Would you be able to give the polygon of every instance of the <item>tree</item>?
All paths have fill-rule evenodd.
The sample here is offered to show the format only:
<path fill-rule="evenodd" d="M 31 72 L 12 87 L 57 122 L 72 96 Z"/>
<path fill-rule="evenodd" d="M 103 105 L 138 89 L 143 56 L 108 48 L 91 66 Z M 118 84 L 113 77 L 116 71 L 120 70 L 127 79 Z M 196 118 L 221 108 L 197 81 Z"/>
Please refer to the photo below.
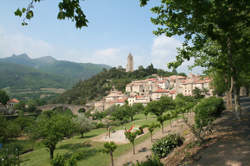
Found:
<path fill-rule="evenodd" d="M 84 137 L 84 133 L 85 133 L 91 130 L 91 128 L 92 130 L 94 126 L 92 121 L 85 116 L 84 114 L 82 114 L 78 115 L 75 119 L 74 117 L 74 122 L 76 126 L 77 130 L 81 135 L 81 139 L 82 138 Z"/>
<path fill-rule="evenodd" d="M 14 104 L 14 109 L 17 110 L 25 111 L 25 102 L 24 101 L 20 101 L 20 102 L 15 105 Z"/>
<path fill-rule="evenodd" d="M 62 20 L 69 19 L 76 23 L 75 24 L 76 28 L 88 27 L 87 26 L 88 20 L 87 20 L 85 15 L 81 8 L 80 4 L 80 0 L 61 0 L 58 5 L 59 11 L 57 17 L 57 19 Z M 41 0 L 31 0 L 31 1 L 26 8 L 19 9 L 19 8 L 15 11 L 15 15 L 21 17 L 23 17 L 23 20 L 22 25 L 28 25 L 27 20 L 29 20 L 34 17 L 34 11 L 33 13 L 34 4 L 37 3 L 41 2 Z"/>
<path fill-rule="evenodd" d="M 153 139 L 152 138 L 153 132 L 158 126 L 159 128 L 159 125 L 155 123 L 151 123 L 151 124 L 147 126 L 148 129 L 150 133 L 151 143 Z"/>
<path fill-rule="evenodd" d="M 133 149 L 133 154 L 135 154 L 135 140 L 138 135 L 142 133 L 139 131 L 133 132 L 125 131 L 125 133 L 124 133 L 126 138 L 127 138 L 132 145 Z"/>
<path fill-rule="evenodd" d="M 103 152 L 109 154 L 110 154 L 111 161 L 111 165 L 114 166 L 114 163 L 113 154 L 117 147 L 117 145 L 113 142 L 106 142 L 105 144 L 104 142 L 104 147 Z"/>
<path fill-rule="evenodd" d="M 111 114 L 115 120 L 118 120 L 122 122 L 123 123 L 127 121 L 128 121 L 129 115 L 127 112 L 126 106 L 120 106 L 122 107 L 117 107 L 116 111 Z"/>
<path fill-rule="evenodd" d="M 34 119 L 32 117 L 24 116 L 24 114 L 20 113 L 18 117 L 19 118 L 17 118 L 13 121 L 16 122 L 20 127 L 23 132 L 26 128 L 27 128 L 34 123 Z"/>
<path fill-rule="evenodd" d="M 169 119 L 169 116 L 167 115 L 159 115 L 158 117 L 157 115 L 157 120 L 160 124 L 162 131 L 162 135 L 164 132 L 164 122 Z"/>
<path fill-rule="evenodd" d="M 143 109 L 143 114 L 145 115 L 146 121 L 149 113 L 149 111 L 148 106 L 147 108 L 146 106 L 144 110 Z"/>
<path fill-rule="evenodd" d="M 176 106 L 175 109 L 178 113 L 184 113 L 189 111 L 196 103 L 193 97 L 191 96 L 184 96 L 183 94 L 179 94 L 175 97 L 177 98 L 174 100 Z"/>
<path fill-rule="evenodd" d="M 0 91 L 0 103 L 3 103 L 1 104 L 6 105 L 9 100 L 9 96 L 8 95 L 5 91 L 1 90 Z"/>
<path fill-rule="evenodd" d="M 56 148 L 57 143 L 64 138 L 65 134 L 72 134 L 72 125 L 70 125 L 70 127 L 68 122 L 72 122 L 72 121 L 71 117 L 63 115 L 55 114 L 50 114 L 50 116 L 46 116 L 49 114 L 43 114 L 38 117 L 38 118 L 34 128 L 36 130 L 33 130 L 35 136 L 38 138 L 42 139 L 42 143 L 49 149 L 50 155 L 50 159 L 53 159 L 54 155 L 54 151 Z"/>
<path fill-rule="evenodd" d="M 37 108 L 37 104 L 35 100 L 30 100 L 27 102 L 27 106 L 28 106 L 26 110 L 28 112 L 33 113 L 37 111 L 36 106 Z"/>
<path fill-rule="evenodd" d="M 202 93 L 204 92 L 200 89 L 196 87 L 194 87 L 196 88 L 192 90 L 194 91 L 192 91 L 195 99 L 200 99 L 205 97 Z"/>
<path fill-rule="evenodd" d="M 205 98 L 203 99 L 196 105 L 195 110 L 195 134 L 197 138 L 201 141 L 203 141 L 201 134 L 208 129 L 210 130 L 212 123 L 217 117 L 219 117 L 224 109 L 224 103 L 223 99 L 214 97 L 208 97 L 210 98 Z"/>
<path fill-rule="evenodd" d="M 141 104 L 133 104 L 133 106 L 128 106 L 130 105 L 126 104 L 122 107 L 125 107 L 127 113 L 130 118 L 131 122 L 132 121 L 134 120 L 134 116 L 143 109 L 143 105 Z"/>
<path fill-rule="evenodd" d="M 143 104 L 139 103 L 136 103 L 132 105 L 132 110 L 133 108 L 134 112 L 139 113 L 144 111 L 144 107 Z"/>
<path fill-rule="evenodd" d="M 4 117 L 0 116 L 0 141 L 5 142 L 9 140 L 7 139 L 13 138 L 19 136 L 19 135 L 21 132 L 20 126 L 15 122 L 13 121 L 7 121 Z"/>
<path fill-rule="evenodd" d="M 161 124 L 162 130 L 162 134 L 164 131 L 164 120 L 165 122 L 168 118 L 167 115 L 163 115 L 163 113 L 169 110 L 170 110 L 174 109 L 175 105 L 174 101 L 169 97 L 165 96 L 164 96 L 160 98 L 161 99 L 157 101 L 153 101 L 149 103 L 148 104 L 146 107 L 147 110 L 152 113 L 156 115 L 157 117 L 157 121 Z"/>
<path fill-rule="evenodd" d="M 170 112 L 169 110 L 167 116 L 169 117 L 166 119 L 170 121 L 170 125 L 172 128 L 172 120 L 178 117 L 178 111 L 174 110 L 171 110 Z"/>
<path fill-rule="evenodd" d="M 249 61 L 249 23 L 250 19 L 249 10 L 250 5 L 248 0 L 236 1 L 227 0 L 215 1 L 209 1 L 191 0 L 183 1 L 169 0 L 167 1 L 162 1 L 160 6 L 157 6 L 151 9 L 157 16 L 151 19 L 154 24 L 159 26 L 154 34 L 159 35 L 164 34 L 169 37 L 176 35 L 180 35 L 184 36 L 185 40 L 181 49 L 180 47 L 175 63 L 171 63 L 167 66 L 175 68 L 182 64 L 185 60 L 189 60 L 193 57 L 196 61 L 207 60 L 209 67 L 214 67 L 223 70 L 230 78 L 227 83 L 230 85 L 229 92 L 231 97 L 234 90 L 235 102 L 235 110 L 238 115 L 239 111 L 239 101 L 238 97 L 239 81 L 239 77 L 241 70 L 250 64 L 245 62 L 244 59 Z M 211 54 L 210 49 L 202 49 L 207 47 L 207 45 L 212 45 L 218 45 L 219 50 L 219 54 Z M 142 6 L 146 5 L 149 0 L 140 0 Z M 214 63 L 211 59 L 219 59 L 218 63 Z"/>

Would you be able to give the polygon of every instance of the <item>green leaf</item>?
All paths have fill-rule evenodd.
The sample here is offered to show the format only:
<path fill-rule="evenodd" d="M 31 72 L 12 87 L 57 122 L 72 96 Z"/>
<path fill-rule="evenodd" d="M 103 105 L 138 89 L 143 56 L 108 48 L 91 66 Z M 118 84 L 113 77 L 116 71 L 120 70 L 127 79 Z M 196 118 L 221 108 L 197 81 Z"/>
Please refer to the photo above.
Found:
<path fill-rule="evenodd" d="M 15 12 L 14 14 L 17 16 L 21 17 L 22 15 L 22 11 L 18 8 Z"/>

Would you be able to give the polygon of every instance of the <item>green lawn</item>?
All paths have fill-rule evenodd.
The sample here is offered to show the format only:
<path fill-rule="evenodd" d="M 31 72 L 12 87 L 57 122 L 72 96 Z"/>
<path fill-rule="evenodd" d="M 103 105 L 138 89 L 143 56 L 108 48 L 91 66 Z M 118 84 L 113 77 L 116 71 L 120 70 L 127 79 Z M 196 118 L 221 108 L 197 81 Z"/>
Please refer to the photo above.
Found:
<path fill-rule="evenodd" d="M 110 161 L 109 155 L 105 154 L 99 151 L 103 148 L 103 143 L 95 142 L 90 141 L 90 138 L 105 133 L 106 129 L 103 128 L 99 129 L 95 129 L 87 133 L 85 138 L 81 138 L 78 136 L 68 139 L 62 141 L 58 144 L 54 154 L 56 157 L 56 154 L 63 154 L 70 157 L 74 153 L 80 152 L 81 159 L 77 162 L 79 166 L 94 166 L 96 165 L 101 166 L 105 166 L 109 165 Z M 49 153 L 47 149 L 42 146 L 36 146 L 35 151 L 25 154 L 21 156 L 22 163 L 20 164 L 23 166 L 50 166 Z M 155 116 L 149 115 L 147 121 L 142 113 L 135 116 L 135 121 L 113 128 L 116 130 L 124 129 L 125 126 L 128 129 L 131 125 L 142 125 L 149 124 L 156 121 Z M 114 154 L 115 158 L 133 149 L 130 144 L 122 144 L 124 145 L 119 145 Z M 140 143 L 150 137 L 149 132 L 136 140 L 136 144 Z"/>

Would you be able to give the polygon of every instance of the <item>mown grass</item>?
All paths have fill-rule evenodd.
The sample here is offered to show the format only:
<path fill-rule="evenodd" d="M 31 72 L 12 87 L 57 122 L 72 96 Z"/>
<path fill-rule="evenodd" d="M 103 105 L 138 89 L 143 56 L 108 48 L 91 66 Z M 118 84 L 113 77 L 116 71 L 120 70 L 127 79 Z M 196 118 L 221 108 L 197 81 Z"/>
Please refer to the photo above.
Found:
<path fill-rule="evenodd" d="M 110 160 L 109 155 L 101 152 L 104 143 L 91 141 L 91 138 L 97 136 L 106 132 L 106 129 L 100 128 L 101 129 L 96 129 L 89 131 L 91 132 L 86 133 L 85 138 L 80 138 L 79 136 L 75 136 L 72 138 L 64 140 L 59 143 L 58 144 L 54 154 L 55 156 L 58 154 L 62 154 L 69 157 L 74 154 L 79 153 L 82 155 L 78 163 L 79 166 L 96 166 L 94 165 L 102 166 L 106 166 L 110 164 Z M 21 156 L 22 163 L 20 164 L 23 166 L 50 166 L 49 153 L 45 147 L 41 146 L 36 146 L 35 151 L 25 154 Z M 114 130 L 118 130 L 126 128 L 128 129 L 132 125 L 144 125 L 149 124 L 156 121 L 155 116 L 149 115 L 147 121 L 142 113 L 135 116 L 135 121 L 125 124 L 120 126 L 114 127 Z M 132 148 L 131 144 L 123 144 L 119 145 L 114 154 L 115 159 L 116 158 L 125 153 L 133 149 Z M 144 141 L 150 137 L 149 133 L 148 133 L 136 139 L 136 145 Z M 165 122 L 165 127 L 168 122 Z"/>

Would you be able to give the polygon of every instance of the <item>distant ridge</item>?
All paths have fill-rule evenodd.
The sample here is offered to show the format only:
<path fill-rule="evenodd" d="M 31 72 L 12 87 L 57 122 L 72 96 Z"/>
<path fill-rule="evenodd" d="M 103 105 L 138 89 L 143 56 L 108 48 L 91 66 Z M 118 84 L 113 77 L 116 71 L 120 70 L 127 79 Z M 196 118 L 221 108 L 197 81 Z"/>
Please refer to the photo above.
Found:
<path fill-rule="evenodd" d="M 15 64 L 22 65 L 36 69 L 41 72 L 45 72 L 51 74 L 65 77 L 65 79 L 71 80 L 70 86 L 71 84 L 71 86 L 78 81 L 87 79 L 100 72 L 104 69 L 103 68 L 107 69 L 111 68 L 110 66 L 102 64 L 82 63 L 78 63 L 67 61 L 56 60 L 56 59 L 50 56 L 46 56 L 38 58 L 34 58 L 34 59 L 31 58 L 25 53 L 18 55 L 13 54 L 11 57 L 3 58 L 0 59 L 0 62 L 3 62 Z"/>
<path fill-rule="evenodd" d="M 104 70 L 102 69 L 104 68 L 109 70 L 110 66 L 97 64 L 87 63 L 76 63 L 68 61 L 63 61 L 57 60 L 50 56 L 46 56 L 38 58 L 32 59 L 26 53 L 18 55 L 14 54 L 10 57 L 0 59 L 0 89 L 5 88 L 12 97 L 16 97 L 20 99 L 35 98 L 39 98 L 43 96 L 52 96 L 56 94 L 53 92 L 45 92 L 41 89 L 47 89 L 52 88 L 59 89 L 69 89 L 80 80 L 84 80 L 89 78 Z"/>

